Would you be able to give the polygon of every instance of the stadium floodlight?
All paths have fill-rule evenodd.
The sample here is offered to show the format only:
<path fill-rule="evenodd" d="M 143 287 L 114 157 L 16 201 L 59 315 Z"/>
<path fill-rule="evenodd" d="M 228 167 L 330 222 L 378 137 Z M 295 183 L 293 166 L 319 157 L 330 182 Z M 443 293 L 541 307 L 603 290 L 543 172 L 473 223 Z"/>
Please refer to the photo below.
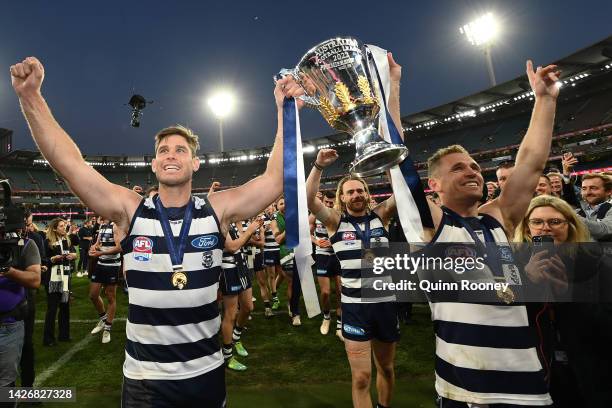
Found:
<path fill-rule="evenodd" d="M 219 91 L 208 99 L 207 103 L 212 112 L 219 122 L 219 147 L 221 153 L 224 149 L 223 136 L 223 120 L 229 116 L 233 112 L 235 104 L 235 99 L 232 93 L 228 91 Z"/>
<path fill-rule="evenodd" d="M 483 49 L 486 59 L 491 86 L 496 86 L 496 81 L 491 56 L 491 48 L 494 41 L 498 36 L 500 29 L 499 24 L 493 14 L 489 12 L 474 20 L 460 27 L 460 33 L 466 36 L 467 40 L 473 45 Z"/>

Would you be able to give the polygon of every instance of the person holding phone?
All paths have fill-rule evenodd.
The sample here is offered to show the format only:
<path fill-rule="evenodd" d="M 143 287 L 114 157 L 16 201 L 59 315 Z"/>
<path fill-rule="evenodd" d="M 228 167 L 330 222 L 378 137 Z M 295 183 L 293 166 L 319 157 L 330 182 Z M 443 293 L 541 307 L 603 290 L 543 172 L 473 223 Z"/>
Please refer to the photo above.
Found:
<path fill-rule="evenodd" d="M 608 367 L 612 364 L 612 359 L 604 352 L 612 341 L 612 317 L 609 304 L 600 303 L 596 293 L 582 291 L 581 286 L 590 287 L 589 283 L 595 283 L 595 288 L 604 290 L 602 277 L 611 271 L 605 256 L 598 252 L 586 226 L 567 202 L 559 198 L 551 196 L 539 196 L 532 199 L 523 221 L 517 226 L 514 242 L 534 242 L 531 251 L 524 251 L 524 269 L 528 280 L 533 284 L 551 287 L 549 293 L 554 300 L 565 299 L 564 303 L 531 303 L 528 308 L 530 317 L 536 320 L 538 329 L 544 332 L 544 340 L 538 349 L 541 358 L 545 363 L 548 378 L 551 383 L 551 395 L 557 407 L 574 406 L 595 407 L 612 406 L 612 393 L 609 388 L 612 380 Z"/>

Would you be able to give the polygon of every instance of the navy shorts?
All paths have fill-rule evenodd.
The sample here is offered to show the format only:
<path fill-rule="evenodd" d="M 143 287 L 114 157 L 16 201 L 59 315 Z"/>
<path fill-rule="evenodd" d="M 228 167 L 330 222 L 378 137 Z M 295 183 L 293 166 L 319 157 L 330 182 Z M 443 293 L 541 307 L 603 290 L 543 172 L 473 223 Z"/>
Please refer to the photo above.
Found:
<path fill-rule="evenodd" d="M 90 272 L 91 282 L 105 284 L 117 284 L 119 277 L 120 270 L 120 266 L 109 266 L 105 265 L 97 264 L 93 271 L 94 272 Z"/>
<path fill-rule="evenodd" d="M 398 316 L 397 302 L 383 302 L 379 303 L 341 303 L 342 317 L 342 333 L 345 338 L 355 341 L 368 341 L 372 339 L 390 343 L 399 341 L 400 337 L 400 332 Z"/>
<path fill-rule="evenodd" d="M 263 252 L 262 254 L 261 252 L 254 255 L 253 267 L 254 271 L 260 271 L 264 269 L 263 258 Z"/>
<path fill-rule="evenodd" d="M 222 269 L 220 280 L 220 285 L 221 293 L 225 296 L 237 295 L 247 289 L 252 287 L 251 278 L 247 268 L 243 266 L 239 266 L 232 268 Z"/>
<path fill-rule="evenodd" d="M 339 276 L 341 272 L 340 265 L 338 258 L 333 254 L 327 255 L 319 254 L 315 254 L 315 258 L 316 272 L 317 277 L 326 277 L 330 278 L 335 276 Z"/>
<path fill-rule="evenodd" d="M 273 266 L 280 265 L 280 250 L 277 250 L 273 251 L 264 251 L 263 254 L 263 261 L 265 266 Z"/>
<path fill-rule="evenodd" d="M 170 408 L 181 407 L 198 408 L 202 407 L 221 408 L 226 408 L 225 365 L 217 368 L 199 376 L 181 380 L 135 380 L 124 377 L 122 391 L 122 408 Z"/>

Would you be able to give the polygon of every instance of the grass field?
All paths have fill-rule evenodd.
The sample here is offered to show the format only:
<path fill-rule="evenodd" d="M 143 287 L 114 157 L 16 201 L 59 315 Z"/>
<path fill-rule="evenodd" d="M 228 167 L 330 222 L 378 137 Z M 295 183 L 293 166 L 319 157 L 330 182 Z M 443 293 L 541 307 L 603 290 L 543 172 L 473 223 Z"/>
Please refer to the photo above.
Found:
<path fill-rule="evenodd" d="M 240 373 L 227 370 L 228 401 L 230 407 L 285 407 L 298 408 L 351 407 L 350 372 L 343 345 L 332 333 L 323 337 L 319 332 L 320 317 L 313 319 L 302 318 L 302 327 L 291 327 L 286 311 L 286 299 L 281 297 L 283 304 L 281 311 L 271 319 L 264 319 L 261 299 L 255 303 L 255 313 L 243 337 L 243 343 L 251 355 L 239 360 L 248 366 L 248 371 Z M 108 344 L 100 344 L 101 336 L 88 334 L 95 324 L 96 314 L 87 295 L 89 280 L 85 278 L 73 278 L 74 301 L 71 305 L 71 343 L 60 342 L 54 347 L 42 347 L 42 331 L 46 302 L 44 288 L 40 289 L 37 298 L 36 323 L 34 336 L 36 356 L 37 385 L 44 387 L 76 387 L 78 407 L 114 407 L 120 404 L 125 335 L 125 318 L 127 314 L 127 296 L 118 292 L 118 320 L 113 324 L 112 341 Z M 415 305 L 412 324 L 402 327 L 402 338 L 398 348 L 396 363 L 397 384 L 393 403 L 393 407 L 433 407 L 433 335 L 427 306 Z M 65 407 L 66 403 L 44 403 L 45 407 Z M 49 376 L 49 367 L 59 367 Z M 255 296 L 259 298 L 259 290 L 255 288 Z"/>

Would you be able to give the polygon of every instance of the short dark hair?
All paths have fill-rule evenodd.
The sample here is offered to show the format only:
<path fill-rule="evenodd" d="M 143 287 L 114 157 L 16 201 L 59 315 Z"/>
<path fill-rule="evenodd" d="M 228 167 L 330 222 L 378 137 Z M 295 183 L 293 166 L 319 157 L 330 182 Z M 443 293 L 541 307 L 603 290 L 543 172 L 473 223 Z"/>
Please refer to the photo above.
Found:
<path fill-rule="evenodd" d="M 549 184 L 550 184 L 551 181 L 549 176 L 545 174 L 541 174 L 540 177 L 542 177 L 546 178 Z"/>
<path fill-rule="evenodd" d="M 333 191 L 327 190 L 325 191 L 323 191 L 323 196 L 326 198 L 331 199 L 335 199 L 335 193 Z"/>
<path fill-rule="evenodd" d="M 156 185 L 154 185 L 147 188 L 144 194 L 145 197 L 147 197 L 151 194 L 150 193 L 154 191 L 158 192 L 159 190 L 158 186 Z"/>
<path fill-rule="evenodd" d="M 497 165 L 496 171 L 500 169 L 506 169 L 513 168 L 515 165 L 514 161 L 510 160 L 509 160 L 501 162 L 498 166 Z"/>

